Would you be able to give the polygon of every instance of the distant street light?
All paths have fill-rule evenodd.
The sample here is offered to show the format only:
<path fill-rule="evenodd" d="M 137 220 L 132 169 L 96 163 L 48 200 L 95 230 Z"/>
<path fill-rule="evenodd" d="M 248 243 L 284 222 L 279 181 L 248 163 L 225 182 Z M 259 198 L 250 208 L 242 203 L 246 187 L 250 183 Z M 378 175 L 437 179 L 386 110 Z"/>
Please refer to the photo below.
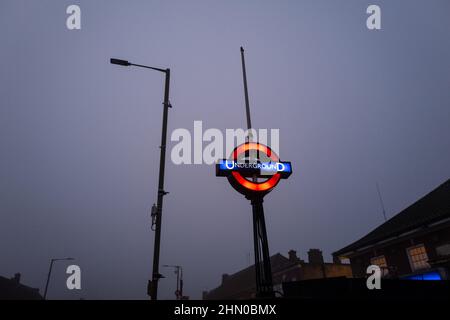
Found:
<path fill-rule="evenodd" d="M 46 300 L 48 289 L 50 279 L 53 266 L 53 263 L 56 261 L 67 261 L 76 260 L 73 258 L 53 258 L 55 259 L 51 259 L 51 261 L 50 265 L 47 279 L 46 284 L 44 295 L 44 300 Z"/>
<path fill-rule="evenodd" d="M 175 268 L 175 272 L 177 275 L 177 285 L 175 293 L 176 297 L 177 300 L 181 300 L 183 296 L 183 276 L 182 267 L 178 265 L 164 265 L 164 267 L 170 267 Z"/>
<path fill-rule="evenodd" d="M 160 166 L 159 171 L 158 192 L 156 210 L 152 210 L 152 231 L 155 224 L 155 232 L 154 251 L 153 264 L 152 279 L 149 283 L 150 294 L 152 300 L 157 300 L 158 284 L 159 279 L 163 277 L 159 272 L 160 238 L 161 240 L 161 224 L 162 216 L 163 198 L 168 192 L 164 191 L 165 154 L 166 154 L 167 127 L 168 117 L 168 108 L 172 107 L 169 100 L 170 74 L 170 69 L 164 69 L 131 63 L 125 60 L 111 58 L 110 60 L 111 64 L 123 66 L 134 66 L 158 71 L 165 74 L 164 106 L 163 113 L 162 129 L 160 151 Z"/>

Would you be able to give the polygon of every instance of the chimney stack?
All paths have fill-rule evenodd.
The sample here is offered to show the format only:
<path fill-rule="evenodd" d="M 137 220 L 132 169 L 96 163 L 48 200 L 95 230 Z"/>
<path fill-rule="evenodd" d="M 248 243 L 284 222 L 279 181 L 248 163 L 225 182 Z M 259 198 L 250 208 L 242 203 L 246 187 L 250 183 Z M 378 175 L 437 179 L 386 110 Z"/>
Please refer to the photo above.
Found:
<path fill-rule="evenodd" d="M 296 251 L 291 249 L 288 253 L 289 257 L 289 259 L 291 262 L 295 262 L 299 261 L 299 258 L 297 256 Z"/>
<path fill-rule="evenodd" d="M 230 276 L 227 274 L 222 274 L 222 286 L 228 278 Z"/>
<path fill-rule="evenodd" d="M 13 278 L 12 281 L 13 279 L 16 283 L 20 283 L 21 274 L 20 273 L 16 273 Z"/>
<path fill-rule="evenodd" d="M 319 249 L 311 249 L 308 251 L 308 255 L 309 263 L 312 264 L 324 264 L 324 260 L 323 258 L 322 251 Z"/>

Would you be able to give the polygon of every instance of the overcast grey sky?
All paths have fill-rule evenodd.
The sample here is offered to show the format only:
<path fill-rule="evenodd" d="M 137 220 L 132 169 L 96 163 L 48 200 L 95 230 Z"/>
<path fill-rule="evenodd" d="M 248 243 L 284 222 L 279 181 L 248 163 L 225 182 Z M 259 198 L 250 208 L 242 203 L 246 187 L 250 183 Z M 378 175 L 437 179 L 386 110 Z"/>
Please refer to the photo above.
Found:
<path fill-rule="evenodd" d="M 294 249 L 305 259 L 308 248 L 321 248 L 329 261 L 331 253 L 356 240 L 384 221 L 375 185 L 379 183 L 389 218 L 450 177 L 450 37 L 450 1 L 358 1 L 55 1 L 0 0 L 0 275 L 10 277 L 21 271 L 23 282 L 43 290 L 50 257 L 73 256 L 82 270 L 82 291 L 76 292 L 65 289 L 65 262 L 56 264 L 48 298 L 87 299 L 146 299 L 146 283 L 151 273 L 154 234 L 150 229 L 149 210 L 156 197 L 164 75 L 140 69 L 123 68 L 109 64 L 109 57 L 125 58 L 133 62 L 171 68 L 172 78 L 169 134 L 176 128 L 193 129 L 193 120 L 202 120 L 204 128 L 239 128 L 245 125 L 239 46 L 245 47 L 253 125 L 257 128 L 280 128 L 281 159 L 292 162 L 294 174 L 264 199 L 271 255 Z M 169 159 L 166 169 L 166 190 L 162 235 L 161 264 L 181 264 L 184 269 L 186 295 L 199 299 L 202 291 L 219 285 L 222 273 L 233 273 L 248 265 L 248 253 L 253 251 L 250 204 L 223 179 L 216 178 L 213 165 L 173 165 Z M 367 5 L 379 4 L 382 11 L 382 31 L 371 31 L 366 28 Z M 66 7 L 78 3 L 82 12 L 82 30 L 69 31 L 66 27 Z M 161 269 L 167 278 L 160 281 L 160 298 L 172 300 L 176 282 L 173 271 Z"/>

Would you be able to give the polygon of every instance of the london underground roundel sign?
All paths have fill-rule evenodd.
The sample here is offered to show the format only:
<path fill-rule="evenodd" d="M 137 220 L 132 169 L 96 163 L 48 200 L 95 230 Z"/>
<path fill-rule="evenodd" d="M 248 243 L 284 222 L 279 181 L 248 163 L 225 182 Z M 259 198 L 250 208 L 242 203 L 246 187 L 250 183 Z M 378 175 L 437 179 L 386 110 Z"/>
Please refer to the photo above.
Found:
<path fill-rule="evenodd" d="M 267 146 L 259 143 L 251 142 L 247 142 L 235 148 L 231 155 L 230 159 L 222 159 L 216 165 L 216 176 L 226 176 L 232 187 L 249 198 L 263 196 L 272 190 L 278 183 L 282 179 L 288 178 L 292 172 L 292 167 L 290 162 L 284 162 L 280 161 L 278 155 Z"/>

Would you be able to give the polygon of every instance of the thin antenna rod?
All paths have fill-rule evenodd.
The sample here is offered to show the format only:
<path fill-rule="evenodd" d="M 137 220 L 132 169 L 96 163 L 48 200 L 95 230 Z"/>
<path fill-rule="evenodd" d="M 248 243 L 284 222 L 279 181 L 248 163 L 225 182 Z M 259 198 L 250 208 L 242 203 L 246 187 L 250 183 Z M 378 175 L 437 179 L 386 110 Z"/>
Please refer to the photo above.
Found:
<path fill-rule="evenodd" d="M 246 113 L 246 114 L 248 133 L 247 141 L 253 141 L 253 136 L 251 120 L 250 113 L 249 100 L 248 93 L 247 80 L 245 62 L 244 53 L 244 49 L 242 46 L 240 47 L 242 64 L 243 75 L 244 91 L 245 95 Z M 249 161 L 254 162 L 252 161 L 256 161 L 257 156 L 257 152 L 250 151 L 249 157 Z M 254 183 L 258 181 L 258 180 L 255 174 L 252 179 Z"/>
<path fill-rule="evenodd" d="M 251 123 L 250 112 L 249 102 L 248 91 L 247 83 L 246 70 L 245 64 L 244 51 L 243 47 L 240 47 L 242 64 L 243 74 L 244 91 L 245 95 L 246 112 L 247 124 L 247 125 L 249 132 L 252 127 Z"/>
<path fill-rule="evenodd" d="M 385 208 L 382 197 L 379 187 L 378 183 L 377 181 L 376 186 L 379 198 L 382 208 L 384 219 L 386 222 L 387 220 L 387 218 Z"/>

